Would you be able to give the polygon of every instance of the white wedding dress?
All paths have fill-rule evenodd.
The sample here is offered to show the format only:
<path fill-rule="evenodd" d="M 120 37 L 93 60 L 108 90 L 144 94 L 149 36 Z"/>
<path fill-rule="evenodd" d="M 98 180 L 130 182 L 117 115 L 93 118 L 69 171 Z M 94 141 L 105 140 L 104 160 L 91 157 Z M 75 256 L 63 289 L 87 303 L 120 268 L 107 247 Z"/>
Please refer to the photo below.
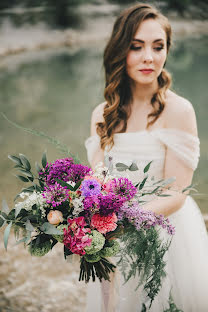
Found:
<path fill-rule="evenodd" d="M 175 304 L 184 312 L 208 312 L 208 236 L 202 215 L 195 201 L 189 196 L 187 196 L 185 203 L 178 211 L 169 216 L 171 223 L 175 226 L 176 231 L 166 257 L 167 264 L 166 269 L 167 274 L 160 292 L 154 301 L 150 310 L 153 312 L 161 312 L 167 309 L 170 289 Z M 130 165 L 133 161 L 137 163 L 139 171 L 129 172 L 121 172 L 121 174 L 127 176 L 134 181 L 141 181 L 143 174 L 143 167 L 153 159 L 149 172 L 149 176 L 153 176 L 157 179 L 162 179 L 164 167 L 166 147 L 172 149 L 179 158 L 194 170 L 196 169 L 199 157 L 199 139 L 183 131 L 175 129 L 157 129 L 157 130 L 126 133 L 118 133 L 114 135 L 114 145 L 110 151 L 105 150 L 105 159 L 111 156 L 114 164 L 120 162 Z M 127 284 L 123 285 L 122 276 L 116 272 L 112 283 L 104 282 L 101 286 L 99 281 L 89 283 L 88 290 L 86 312 L 141 312 L 141 304 L 145 299 L 144 293 L 140 287 L 137 291 L 134 290 L 137 284 L 134 279 L 130 280 Z M 87 150 L 89 163 L 93 156 L 99 145 L 99 137 L 96 135 L 88 138 L 85 142 Z"/>

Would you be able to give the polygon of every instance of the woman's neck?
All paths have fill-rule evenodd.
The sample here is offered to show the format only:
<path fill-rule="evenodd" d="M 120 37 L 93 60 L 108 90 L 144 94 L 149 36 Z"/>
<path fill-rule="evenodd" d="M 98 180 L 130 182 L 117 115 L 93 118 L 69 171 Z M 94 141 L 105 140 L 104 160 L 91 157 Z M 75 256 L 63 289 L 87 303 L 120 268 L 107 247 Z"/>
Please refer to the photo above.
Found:
<path fill-rule="evenodd" d="M 155 94 L 157 92 L 158 88 L 158 82 L 156 81 L 150 84 L 140 84 L 136 83 L 132 84 L 131 88 L 132 94 L 132 106 L 137 106 L 141 107 L 141 106 L 145 105 L 145 106 L 150 104 L 153 94 Z"/>

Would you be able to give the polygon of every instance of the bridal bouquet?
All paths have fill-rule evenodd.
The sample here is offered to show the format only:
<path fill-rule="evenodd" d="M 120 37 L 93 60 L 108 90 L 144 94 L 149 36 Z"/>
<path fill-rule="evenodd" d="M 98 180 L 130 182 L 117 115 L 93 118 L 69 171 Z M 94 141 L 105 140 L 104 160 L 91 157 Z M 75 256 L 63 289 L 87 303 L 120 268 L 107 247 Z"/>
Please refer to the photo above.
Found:
<path fill-rule="evenodd" d="M 117 264 L 121 269 L 126 281 L 133 276 L 139 275 L 138 287 L 142 282 L 152 303 L 161 286 L 161 281 L 165 274 L 165 268 L 164 255 L 170 244 L 171 239 L 165 242 L 160 239 L 159 228 L 164 228 L 171 237 L 174 233 L 174 229 L 165 217 L 156 215 L 150 211 L 146 211 L 143 205 L 143 196 L 155 194 L 162 197 L 162 188 L 166 185 L 164 181 L 153 182 L 151 186 L 145 187 L 150 163 L 144 168 L 145 178 L 135 185 L 127 178 L 112 175 L 111 169 L 99 164 L 94 171 L 89 167 L 76 162 L 73 158 L 58 159 L 52 163 L 48 163 L 45 152 L 42 158 L 42 167 L 36 162 L 36 174 L 32 173 L 31 165 L 27 157 L 22 154 L 18 156 L 8 156 L 15 164 L 15 168 L 20 172 L 17 176 L 22 182 L 32 184 L 24 189 L 16 196 L 14 208 L 10 211 L 4 199 L 3 207 L 0 213 L 0 226 L 6 226 L 4 233 L 4 244 L 6 249 L 10 231 L 13 227 L 18 244 L 23 242 L 33 256 L 45 256 L 58 242 L 63 244 L 64 257 L 68 257 L 76 253 L 80 258 L 80 272 L 79 279 L 88 282 L 91 278 L 94 282 L 96 277 L 100 280 L 110 280 L 110 272 L 114 272 L 115 266 L 109 258 L 115 256 L 118 260 Z M 134 162 L 129 168 L 120 162 L 117 166 L 118 171 L 127 170 L 139 170 Z"/>

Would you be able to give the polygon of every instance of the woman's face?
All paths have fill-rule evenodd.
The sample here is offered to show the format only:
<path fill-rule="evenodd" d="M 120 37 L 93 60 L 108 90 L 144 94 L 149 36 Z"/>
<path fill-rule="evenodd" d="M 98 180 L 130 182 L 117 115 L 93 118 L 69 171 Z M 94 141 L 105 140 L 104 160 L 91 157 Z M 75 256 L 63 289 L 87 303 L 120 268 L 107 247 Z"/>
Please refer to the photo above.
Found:
<path fill-rule="evenodd" d="M 144 84 L 150 84 L 154 82 L 160 74 L 164 65 L 166 59 L 167 53 L 166 33 L 159 22 L 155 19 L 148 19 L 143 21 L 136 32 L 134 37 L 131 43 L 131 46 L 126 59 L 126 71 L 128 75 L 135 83 Z"/>

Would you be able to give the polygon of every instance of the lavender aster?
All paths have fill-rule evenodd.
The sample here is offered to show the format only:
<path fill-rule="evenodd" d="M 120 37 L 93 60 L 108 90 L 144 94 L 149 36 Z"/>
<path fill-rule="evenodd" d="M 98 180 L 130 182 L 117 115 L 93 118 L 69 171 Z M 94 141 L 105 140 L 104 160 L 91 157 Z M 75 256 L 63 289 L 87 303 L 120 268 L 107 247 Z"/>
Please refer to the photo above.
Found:
<path fill-rule="evenodd" d="M 113 179 L 110 186 L 110 191 L 114 193 L 115 194 L 120 195 L 120 196 L 125 198 L 127 200 L 131 200 L 129 199 L 133 198 L 137 191 L 137 189 L 132 183 L 129 179 L 122 177 L 121 177 L 117 179 Z"/>
<path fill-rule="evenodd" d="M 101 193 L 101 186 L 99 182 L 95 179 L 87 179 L 82 182 L 80 190 L 81 190 L 83 196 L 87 197 L 91 196 L 98 195 Z"/>

